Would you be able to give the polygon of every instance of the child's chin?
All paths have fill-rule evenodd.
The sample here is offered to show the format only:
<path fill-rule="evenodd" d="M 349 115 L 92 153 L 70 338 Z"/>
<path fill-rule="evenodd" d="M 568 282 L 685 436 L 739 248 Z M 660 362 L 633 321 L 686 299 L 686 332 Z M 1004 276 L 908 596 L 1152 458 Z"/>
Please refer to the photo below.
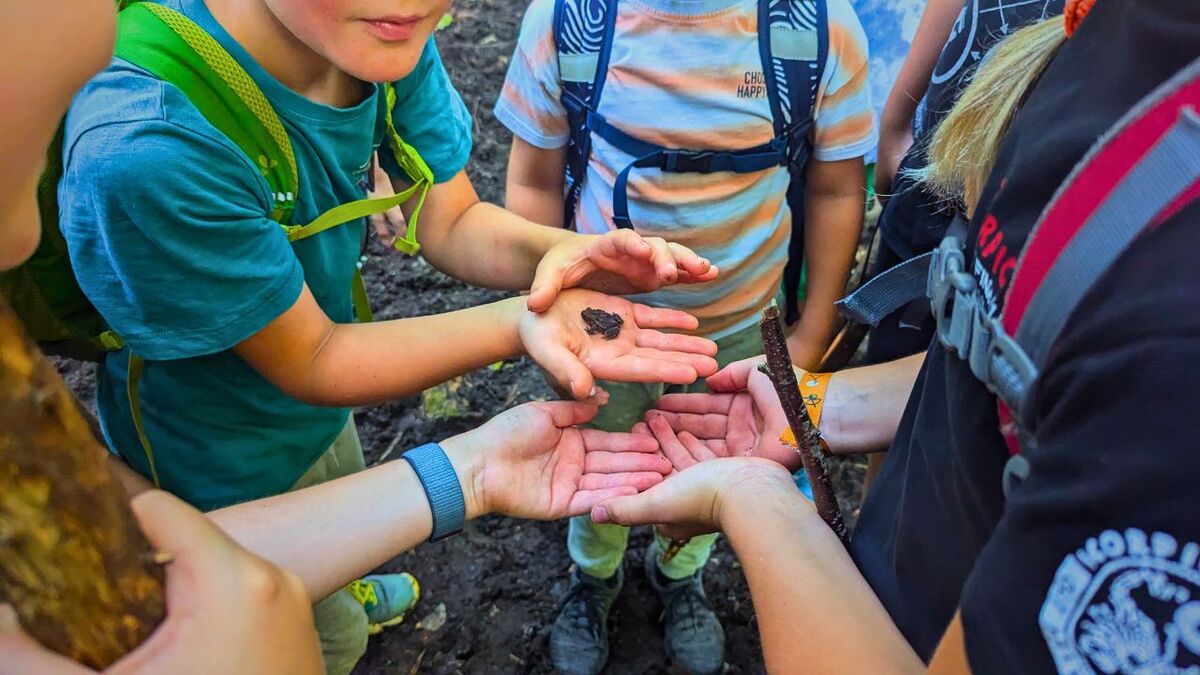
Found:
<path fill-rule="evenodd" d="M 419 61 L 427 39 L 414 39 L 401 45 L 394 45 L 355 50 L 354 56 L 336 64 L 343 71 L 360 80 L 368 82 L 389 82 L 403 79 L 413 72 Z"/>

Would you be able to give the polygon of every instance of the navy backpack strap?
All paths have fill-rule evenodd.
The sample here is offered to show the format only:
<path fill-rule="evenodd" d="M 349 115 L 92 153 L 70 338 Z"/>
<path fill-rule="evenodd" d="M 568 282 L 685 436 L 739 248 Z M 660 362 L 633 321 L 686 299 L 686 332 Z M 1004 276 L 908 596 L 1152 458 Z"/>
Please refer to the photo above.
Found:
<path fill-rule="evenodd" d="M 561 101 L 568 116 L 569 136 L 565 168 L 563 227 L 573 227 L 576 208 L 586 173 L 591 150 L 590 133 L 590 115 L 598 106 L 606 78 L 618 0 L 556 0 L 553 19 L 553 36 L 558 55 L 562 92 Z"/>
<path fill-rule="evenodd" d="M 827 0 L 759 0 L 759 47 L 764 69 L 764 79 L 771 107 L 776 136 L 785 144 L 791 180 L 787 198 L 792 217 L 792 229 L 788 260 L 784 274 L 785 302 L 785 322 L 790 324 L 798 320 L 798 303 L 803 261 L 805 172 L 812 149 L 811 134 L 815 116 L 817 97 L 828 55 L 829 41 Z"/>
<path fill-rule="evenodd" d="M 811 128 L 816 108 L 817 95 L 828 54 L 828 22 L 826 0 L 759 0 L 759 49 L 764 68 L 764 79 L 775 125 L 776 136 L 804 140 L 805 144 L 789 148 L 790 156 L 802 162 L 807 160 L 806 152 L 812 148 L 807 135 Z"/>

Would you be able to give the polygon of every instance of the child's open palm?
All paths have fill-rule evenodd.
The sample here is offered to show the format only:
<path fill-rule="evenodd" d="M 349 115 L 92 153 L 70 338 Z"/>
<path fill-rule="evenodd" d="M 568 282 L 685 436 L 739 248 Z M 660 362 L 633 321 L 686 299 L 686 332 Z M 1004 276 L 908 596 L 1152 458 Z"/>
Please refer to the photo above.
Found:
<path fill-rule="evenodd" d="M 764 359 L 760 357 L 731 364 L 708 380 L 709 393 L 669 394 L 659 399 L 654 409 L 646 413 L 647 429 L 659 442 L 665 454 L 679 471 L 699 462 L 719 457 L 753 456 L 771 459 L 793 471 L 800 467 L 800 457 L 796 450 L 779 441 L 780 435 L 787 427 L 787 422 L 775 391 L 768 377 L 756 368 Z"/>
<path fill-rule="evenodd" d="M 671 464 L 658 453 L 658 443 L 645 436 L 574 428 L 594 417 L 597 407 L 586 403 L 556 401 L 528 403 L 503 413 L 478 428 L 442 443 L 448 454 L 465 450 L 476 464 L 468 485 L 464 485 L 469 516 L 495 512 L 515 517 L 543 520 L 552 520 L 588 512 L 595 504 L 619 496 L 631 495 L 657 484 L 671 471 Z"/>
<path fill-rule="evenodd" d="M 699 337 L 662 332 L 663 329 L 687 330 L 697 328 L 697 319 L 682 311 L 650 307 L 596 292 L 573 289 L 562 292 L 550 310 L 542 314 L 527 312 L 521 322 L 520 335 L 527 352 L 546 372 L 555 386 L 581 400 L 592 396 L 596 378 L 616 381 L 688 384 L 717 371 L 715 342 Z M 618 334 L 611 340 L 600 334 L 589 334 L 581 314 L 590 307 L 619 315 L 623 323 Z"/>

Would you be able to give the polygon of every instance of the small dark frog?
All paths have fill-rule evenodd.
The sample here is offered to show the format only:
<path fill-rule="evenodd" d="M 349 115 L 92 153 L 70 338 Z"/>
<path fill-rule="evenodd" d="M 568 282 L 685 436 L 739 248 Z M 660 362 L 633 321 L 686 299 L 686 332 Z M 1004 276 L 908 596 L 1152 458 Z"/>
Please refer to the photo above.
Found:
<path fill-rule="evenodd" d="M 588 308 L 581 311 L 581 316 L 585 323 L 586 331 L 589 335 L 600 335 L 607 340 L 617 339 L 624 321 L 620 315 L 595 308 Z"/>

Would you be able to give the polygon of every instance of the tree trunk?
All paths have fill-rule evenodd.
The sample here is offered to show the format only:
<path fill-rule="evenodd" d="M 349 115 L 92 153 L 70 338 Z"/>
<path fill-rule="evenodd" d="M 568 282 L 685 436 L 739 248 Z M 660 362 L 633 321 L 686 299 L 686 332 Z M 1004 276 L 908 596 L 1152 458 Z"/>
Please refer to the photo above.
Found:
<path fill-rule="evenodd" d="M 108 454 L 95 437 L 61 378 L 25 334 L 13 311 L 0 299 L 0 600 L 13 606 L 25 630 L 47 647 L 94 668 L 104 668 L 142 642 L 164 617 L 163 574 L 128 505 L 128 495 L 110 469 Z"/>

